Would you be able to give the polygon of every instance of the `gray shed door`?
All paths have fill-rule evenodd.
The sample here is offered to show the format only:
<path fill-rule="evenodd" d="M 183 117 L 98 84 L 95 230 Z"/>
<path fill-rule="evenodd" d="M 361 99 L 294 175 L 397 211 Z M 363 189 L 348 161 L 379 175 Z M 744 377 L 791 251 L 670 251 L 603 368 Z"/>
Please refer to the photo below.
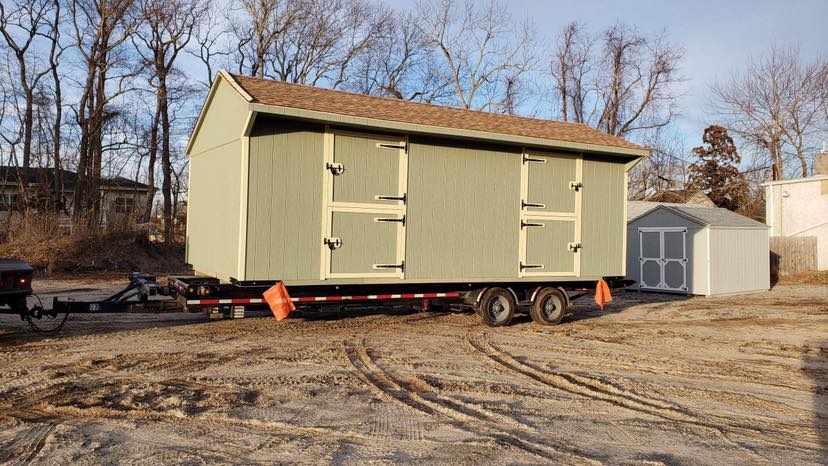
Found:
<path fill-rule="evenodd" d="M 326 200 L 326 228 L 322 242 L 323 265 L 322 278 L 404 277 L 404 254 L 407 189 L 407 165 L 406 140 L 398 137 L 335 131 L 327 131 L 326 136 L 325 172 Z"/>
<path fill-rule="evenodd" d="M 687 264 L 686 249 L 686 228 L 639 228 L 640 274 L 639 288 L 651 290 L 664 291 L 687 292 L 686 269 Z"/>

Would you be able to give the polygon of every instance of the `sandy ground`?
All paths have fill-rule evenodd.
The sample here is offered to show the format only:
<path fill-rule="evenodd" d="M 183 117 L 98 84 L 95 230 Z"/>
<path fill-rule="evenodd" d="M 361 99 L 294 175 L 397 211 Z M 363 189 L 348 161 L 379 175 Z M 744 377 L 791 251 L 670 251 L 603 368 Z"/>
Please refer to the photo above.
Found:
<path fill-rule="evenodd" d="M 0 316 L 0 463 L 139 463 L 395 463 L 400 462 L 464 464 L 509 463 L 715 464 L 754 463 L 818 464 L 828 462 L 828 286 L 781 285 L 764 295 L 711 299 L 625 292 L 601 314 L 585 299 L 559 327 L 540 327 L 523 315 L 506 329 L 485 328 L 472 313 L 395 310 L 293 318 L 277 324 L 271 317 L 210 322 L 201 314 L 73 316 L 62 334 L 48 337 L 29 332 L 16 316 Z M 75 296 L 94 297 L 118 285 L 114 282 L 40 281 L 38 291 L 47 296 L 82 288 Z"/>

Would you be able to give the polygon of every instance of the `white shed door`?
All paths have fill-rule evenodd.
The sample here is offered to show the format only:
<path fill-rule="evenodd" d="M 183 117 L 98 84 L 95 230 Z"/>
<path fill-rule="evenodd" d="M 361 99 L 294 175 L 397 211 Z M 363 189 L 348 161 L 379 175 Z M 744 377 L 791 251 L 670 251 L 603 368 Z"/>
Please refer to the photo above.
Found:
<path fill-rule="evenodd" d="M 687 292 L 686 268 L 687 264 L 686 247 L 686 228 L 639 228 L 639 255 L 640 269 L 639 288 L 651 290 L 664 291 Z"/>

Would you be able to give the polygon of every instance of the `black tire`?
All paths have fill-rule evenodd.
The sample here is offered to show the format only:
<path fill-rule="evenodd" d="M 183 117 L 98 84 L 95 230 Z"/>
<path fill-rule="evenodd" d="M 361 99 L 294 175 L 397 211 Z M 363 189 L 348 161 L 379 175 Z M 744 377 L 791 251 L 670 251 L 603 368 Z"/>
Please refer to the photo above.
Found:
<path fill-rule="evenodd" d="M 502 288 L 492 288 L 484 292 L 476 309 L 478 314 L 486 325 L 494 327 L 506 326 L 510 323 L 514 315 L 517 304 L 512 294 L 509 290 Z"/>
<path fill-rule="evenodd" d="M 530 316 L 534 322 L 545 325 L 554 325 L 560 323 L 567 311 L 567 300 L 565 294 L 558 288 L 547 287 L 539 291 L 530 307 Z"/>

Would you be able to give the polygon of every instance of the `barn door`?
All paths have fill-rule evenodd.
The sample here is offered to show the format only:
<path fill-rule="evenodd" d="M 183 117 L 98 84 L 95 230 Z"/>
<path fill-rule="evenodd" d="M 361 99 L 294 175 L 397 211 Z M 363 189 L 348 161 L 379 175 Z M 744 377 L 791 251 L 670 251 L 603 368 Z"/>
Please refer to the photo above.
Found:
<path fill-rule="evenodd" d="M 686 249 L 686 228 L 639 228 L 640 273 L 639 288 L 652 290 L 667 291 L 687 292 L 686 268 L 687 264 Z"/>
<path fill-rule="evenodd" d="M 322 241 L 322 278 L 404 277 L 404 250 L 406 215 L 407 155 L 405 138 L 335 131 L 330 131 L 326 134 L 325 179 L 326 202 L 324 231 Z"/>
<path fill-rule="evenodd" d="M 520 228 L 520 253 L 519 276 L 577 276 L 580 272 L 580 215 L 582 158 L 573 156 L 544 154 L 540 153 L 525 153 L 522 157 L 521 182 Z"/>

